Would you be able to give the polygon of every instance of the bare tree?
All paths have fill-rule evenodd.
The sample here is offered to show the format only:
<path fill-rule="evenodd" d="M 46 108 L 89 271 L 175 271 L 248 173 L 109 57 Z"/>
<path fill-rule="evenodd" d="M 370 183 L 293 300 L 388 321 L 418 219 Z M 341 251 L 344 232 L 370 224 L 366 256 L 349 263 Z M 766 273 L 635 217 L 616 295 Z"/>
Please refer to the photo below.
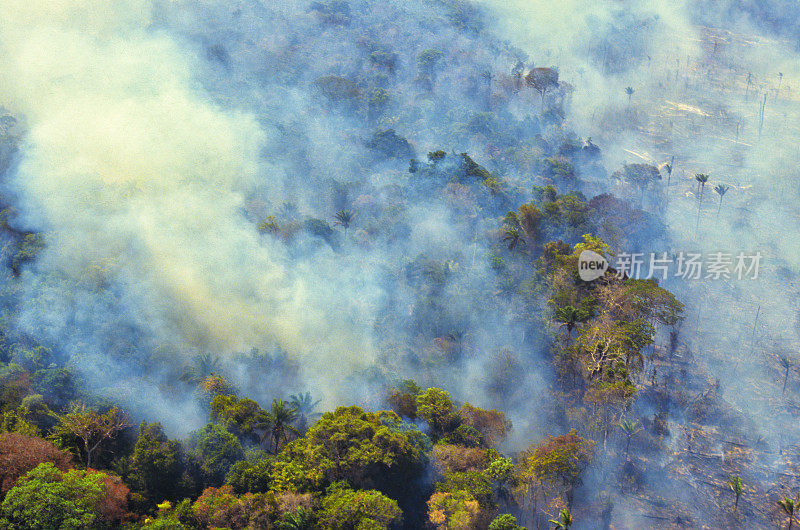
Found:
<path fill-rule="evenodd" d="M 93 454 L 102 443 L 115 437 L 118 432 L 130 426 L 131 424 L 125 414 L 116 407 L 103 414 L 88 408 L 84 404 L 74 405 L 71 411 L 59 418 L 59 424 L 56 428 L 56 433 L 71 435 L 79 439 L 82 443 L 82 448 L 86 456 L 86 464 L 87 468 L 91 466 Z"/>

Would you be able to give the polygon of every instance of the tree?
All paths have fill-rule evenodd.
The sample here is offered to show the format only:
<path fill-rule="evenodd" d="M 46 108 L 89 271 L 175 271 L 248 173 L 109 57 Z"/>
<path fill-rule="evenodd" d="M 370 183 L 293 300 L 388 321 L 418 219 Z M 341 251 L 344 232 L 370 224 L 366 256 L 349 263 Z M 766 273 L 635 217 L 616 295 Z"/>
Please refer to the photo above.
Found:
<path fill-rule="evenodd" d="M 200 384 L 203 380 L 219 371 L 220 365 L 220 358 L 209 353 L 203 353 L 193 358 L 193 364 L 185 368 L 183 373 L 180 378 L 181 380 L 195 385 Z"/>
<path fill-rule="evenodd" d="M 311 422 L 320 417 L 321 413 L 315 411 L 321 400 L 313 400 L 310 392 L 305 392 L 290 396 L 289 401 L 290 405 L 295 409 L 297 416 L 297 422 L 299 430 L 304 433 Z"/>
<path fill-rule="evenodd" d="M 322 498 L 319 519 L 320 527 L 333 530 L 349 530 L 353 529 L 374 530 L 387 530 L 399 524 L 402 519 L 402 512 L 396 501 L 375 490 L 351 490 L 346 483 L 337 483 L 328 488 L 326 496 Z"/>
<path fill-rule="evenodd" d="M 210 487 L 205 489 L 202 494 L 195 502 L 192 507 L 193 514 L 200 523 L 199 528 L 233 528 L 237 529 L 254 528 L 272 528 L 272 522 L 276 519 L 277 511 L 276 501 L 274 493 L 259 494 L 247 493 L 241 496 L 234 495 L 231 486 L 223 486 L 219 488 Z"/>
<path fill-rule="evenodd" d="M 308 431 L 306 436 L 288 443 L 279 455 L 273 469 L 272 480 L 278 487 L 296 491 L 344 480 L 358 488 L 376 488 L 402 502 L 401 496 L 408 494 L 407 484 L 419 478 L 427 464 L 425 449 L 430 443 L 422 433 L 401 421 L 395 413 L 390 412 L 370 413 L 358 407 L 338 407 L 334 412 L 325 413 Z"/>
<path fill-rule="evenodd" d="M 470 494 L 471 497 L 478 501 L 481 508 L 490 510 L 495 508 L 492 483 L 489 476 L 480 471 L 448 472 L 442 480 L 436 483 L 435 488 L 437 492 L 452 493 L 459 491 L 464 491 Z"/>
<path fill-rule="evenodd" d="M 72 456 L 69 452 L 58 449 L 55 445 L 46 440 L 17 433 L 1 433 L 0 438 L 0 497 L 12 488 L 18 479 L 42 463 L 49 462 L 61 471 L 65 471 L 71 467 Z"/>
<path fill-rule="evenodd" d="M 671 175 L 674 169 L 674 156 L 672 156 L 670 161 L 669 163 L 665 163 L 662 167 L 666 170 L 668 175 L 668 180 L 667 184 L 668 188 L 671 180 Z"/>
<path fill-rule="evenodd" d="M 453 430 L 457 427 L 460 420 L 456 413 L 448 392 L 437 388 L 433 387 L 428 389 L 416 398 L 417 410 L 417 414 L 421 417 L 426 420 L 431 429 L 433 435 L 439 437 Z"/>
<path fill-rule="evenodd" d="M 414 420 L 417 416 L 417 406 L 416 399 L 421 394 L 421 390 L 418 384 L 414 381 L 409 379 L 401 381 L 396 388 L 391 389 L 390 394 L 387 400 L 392 409 L 399 415 Z"/>
<path fill-rule="evenodd" d="M 262 441 L 271 438 L 273 443 L 273 451 L 277 453 L 280 449 L 281 445 L 287 442 L 289 433 L 300 436 L 299 430 L 291 424 L 297 419 L 297 409 L 291 406 L 283 400 L 278 399 L 274 399 L 270 410 L 267 415 L 267 422 L 268 428 Z"/>
<path fill-rule="evenodd" d="M 158 503 L 167 500 L 178 500 L 180 492 L 180 482 L 183 471 L 183 457 L 181 445 L 177 441 L 169 440 L 160 423 L 149 423 L 141 422 L 139 429 L 139 433 L 130 458 L 130 473 L 128 479 L 133 489 L 132 501 L 143 509 L 150 509 Z"/>
<path fill-rule="evenodd" d="M 519 463 L 519 475 L 521 480 L 529 486 L 538 483 L 548 484 L 560 490 L 565 490 L 568 505 L 571 504 L 573 490 L 579 483 L 582 472 L 591 460 L 594 450 L 595 443 L 579 436 L 573 428 L 569 433 L 555 437 L 550 436 L 541 443 L 532 445 L 520 454 Z"/>
<path fill-rule="evenodd" d="M 635 90 L 631 87 L 629 86 L 625 88 L 625 92 L 628 96 L 628 102 L 630 105 L 632 94 L 633 96 L 634 91 Z"/>
<path fill-rule="evenodd" d="M 117 433 L 131 425 L 125 415 L 116 406 L 103 414 L 88 408 L 83 404 L 72 406 L 72 411 L 59 418 L 59 424 L 56 428 L 56 436 L 70 435 L 80 439 L 86 458 L 86 468 L 91 467 L 93 452 L 99 448 L 102 443 L 115 437 Z"/>
<path fill-rule="evenodd" d="M 702 202 L 702 198 L 705 185 L 709 179 L 709 175 L 700 173 L 695 175 L 695 178 L 698 183 L 699 201 Z"/>
<path fill-rule="evenodd" d="M 317 528 L 316 524 L 316 518 L 312 510 L 300 506 L 296 511 L 288 512 L 276 523 L 277 530 L 314 530 Z"/>
<path fill-rule="evenodd" d="M 788 530 L 791 530 L 793 526 L 795 510 L 799 502 L 800 504 L 800 497 L 794 497 L 796 498 L 783 497 L 778 503 L 783 512 L 789 517 L 789 521 Z"/>
<path fill-rule="evenodd" d="M 435 492 L 428 501 L 428 520 L 439 530 L 448 530 L 480 528 L 479 521 L 481 514 L 479 502 L 467 491 L 458 490 L 451 492 Z"/>
<path fill-rule="evenodd" d="M 720 184 L 715 186 L 714 190 L 719 196 L 719 200 L 718 215 L 720 214 L 723 197 L 727 192 L 732 187 L 724 184 Z"/>
<path fill-rule="evenodd" d="M 343 209 L 336 212 L 335 216 L 334 216 L 336 220 L 335 224 L 343 227 L 346 237 L 346 232 L 355 217 L 355 211 Z"/>
<path fill-rule="evenodd" d="M 557 70 L 553 68 L 538 67 L 540 68 L 534 68 L 525 76 L 526 84 L 540 93 L 542 107 L 544 107 L 545 96 L 548 91 L 559 86 L 559 75 Z"/>
<path fill-rule="evenodd" d="M 513 516 L 509 514 L 504 514 L 496 517 L 489 525 L 488 530 L 526 530 L 525 528 L 517 524 L 517 519 Z"/>
<path fill-rule="evenodd" d="M 507 243 L 509 251 L 514 251 L 519 245 L 524 245 L 525 241 L 523 237 L 519 228 L 511 226 L 504 227 L 503 236 L 502 241 Z"/>
<path fill-rule="evenodd" d="M 634 436 L 643 430 L 638 420 L 623 420 L 619 425 L 622 431 L 627 438 L 626 445 L 626 459 L 629 453 L 629 448 L 632 437 Z"/>
<path fill-rule="evenodd" d="M 254 401 L 246 398 L 239 400 L 233 395 L 220 394 L 214 397 L 210 407 L 210 420 L 222 425 L 229 431 L 241 439 L 257 444 L 261 438 L 260 430 L 269 422 L 269 414 Z"/>
<path fill-rule="evenodd" d="M 785 394 L 785 391 L 787 383 L 790 370 L 792 365 L 789 359 L 785 357 L 780 357 L 780 363 L 784 370 L 784 380 L 783 385 L 782 394 Z"/>
<path fill-rule="evenodd" d="M 127 513 L 124 507 L 125 498 L 121 499 L 122 505 L 118 496 L 109 499 L 105 480 L 108 475 L 91 470 L 83 471 L 73 470 L 63 473 L 51 463 L 47 462 L 39 465 L 20 479 L 16 486 L 7 493 L 0 508 L 0 527 L 9 529 L 46 530 L 60 529 L 73 530 L 110 526 L 122 519 Z"/>
<path fill-rule="evenodd" d="M 743 484 L 739 475 L 733 475 L 729 480 L 728 484 L 731 490 L 735 496 L 735 500 L 734 509 L 738 507 L 738 503 L 743 490 Z"/>
<path fill-rule="evenodd" d="M 577 324 L 585 322 L 591 317 L 591 313 L 584 308 L 581 307 L 577 308 L 570 305 L 566 305 L 568 306 L 556 308 L 554 313 L 554 317 L 557 322 L 561 322 L 566 329 L 568 338 L 577 325 Z"/>
<path fill-rule="evenodd" d="M 195 454 L 205 479 L 209 485 L 219 486 L 223 483 L 226 475 L 234 463 L 244 458 L 244 451 L 239 439 L 220 425 L 210 424 L 193 434 L 196 441 L 196 449 Z"/>
<path fill-rule="evenodd" d="M 511 421 L 506 418 L 505 413 L 493 409 L 489 410 L 475 407 L 466 402 L 459 410 L 459 416 L 461 417 L 463 424 L 475 428 L 481 435 L 487 446 L 495 446 L 503 441 L 512 427 Z"/>
<path fill-rule="evenodd" d="M 573 519 L 571 514 L 568 508 L 560 509 L 559 520 L 548 520 L 555 525 L 555 530 L 569 530 L 573 523 Z"/>
<path fill-rule="evenodd" d="M 530 203 L 521 205 L 518 209 L 518 217 L 520 225 L 524 232 L 524 235 L 527 241 L 534 241 L 538 240 L 540 233 L 539 223 L 542 216 L 541 211 L 533 204 Z"/>
<path fill-rule="evenodd" d="M 233 465 L 226 477 L 226 483 L 231 485 L 237 493 L 259 493 L 271 490 L 271 475 L 275 458 L 273 455 L 266 455 L 266 451 L 261 453 L 265 456 L 260 456 L 255 452 L 248 452 L 245 460 L 240 460 Z"/>

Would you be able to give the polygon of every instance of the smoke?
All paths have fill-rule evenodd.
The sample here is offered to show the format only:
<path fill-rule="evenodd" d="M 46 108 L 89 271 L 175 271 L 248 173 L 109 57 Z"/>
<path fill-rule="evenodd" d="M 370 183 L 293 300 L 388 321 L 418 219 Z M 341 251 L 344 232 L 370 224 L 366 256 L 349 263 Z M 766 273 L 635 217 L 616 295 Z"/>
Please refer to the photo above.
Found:
<path fill-rule="evenodd" d="M 759 282 L 668 282 L 688 310 L 680 341 L 698 359 L 690 390 L 700 392 L 720 380 L 722 396 L 754 421 L 751 442 L 763 435 L 774 451 L 799 439 L 788 405 L 775 410 L 782 383 L 774 361 L 797 350 L 793 327 L 800 255 L 796 223 L 799 116 L 794 93 L 800 79 L 792 20 L 738 1 L 713 10 L 682 2 L 549 2 L 348 2 L 287 2 L 11 1 L 0 12 L 0 103 L 17 115 L 26 131 L 19 155 L 3 186 L 5 198 L 18 208 L 15 226 L 45 233 L 45 252 L 23 270 L 17 332 L 53 345 L 96 387 L 145 416 L 167 422 L 174 432 L 203 421 L 202 412 L 175 380 L 200 352 L 216 354 L 244 393 L 262 401 L 306 388 L 326 397 L 325 406 L 351 401 L 377 405 L 384 384 L 405 376 L 446 388 L 457 398 L 510 411 L 516 447 L 565 425 L 566 419 L 531 400 L 547 401 L 554 376 L 544 337 L 548 313 L 540 293 L 522 292 L 534 280 L 517 269 L 496 273 L 502 262 L 495 232 L 504 213 L 532 199 L 531 187 L 543 180 L 524 161 L 553 155 L 558 146 L 590 136 L 602 149 L 602 163 L 578 168 L 587 196 L 620 188 L 607 177 L 625 162 L 674 163 L 675 170 L 661 194 L 642 199 L 664 220 L 668 236 L 641 226 L 643 251 L 764 252 L 766 267 Z M 539 94 L 515 88 L 512 71 L 520 59 L 527 67 L 557 66 L 565 95 L 565 122 L 544 114 Z M 505 196 L 449 180 L 463 151 L 501 177 Z M 409 159 L 443 148 L 446 158 L 426 176 L 409 173 Z M 357 219 L 347 231 L 328 226 L 339 209 L 354 209 Z M 700 203 L 694 173 L 712 175 Z M 720 182 L 733 186 L 722 201 L 711 189 Z M 275 215 L 278 236 L 257 228 Z M 636 409 L 649 417 L 655 408 L 643 397 Z M 689 421 L 677 413 L 671 420 L 674 434 Z M 751 429 L 722 424 L 725 434 Z M 676 434 L 666 442 L 677 451 L 680 440 Z M 424 55 L 440 59 L 420 67 Z"/>
<path fill-rule="evenodd" d="M 370 296 L 357 297 L 369 276 L 338 278 L 330 270 L 290 265 L 284 248 L 260 237 L 244 213 L 245 197 L 256 187 L 278 188 L 284 169 L 266 162 L 261 154 L 275 141 L 274 132 L 260 125 L 253 115 L 220 106 L 209 97 L 194 74 L 201 70 L 196 58 L 171 37 L 152 28 L 150 1 L 86 1 L 64 3 L 13 1 L 5 3 L 0 16 L 0 101 L 25 120 L 27 134 L 11 187 L 24 206 L 19 223 L 46 232 L 47 247 L 29 278 L 22 323 L 78 354 L 92 354 L 84 365 L 95 376 L 104 377 L 108 367 L 95 364 L 107 356 L 99 337 L 116 325 L 138 324 L 147 330 L 141 346 L 171 347 L 184 355 L 194 351 L 234 352 L 276 342 L 300 356 L 312 354 L 326 373 L 369 363 L 368 325 L 360 311 Z M 127 359 L 115 359 L 121 372 Z"/>

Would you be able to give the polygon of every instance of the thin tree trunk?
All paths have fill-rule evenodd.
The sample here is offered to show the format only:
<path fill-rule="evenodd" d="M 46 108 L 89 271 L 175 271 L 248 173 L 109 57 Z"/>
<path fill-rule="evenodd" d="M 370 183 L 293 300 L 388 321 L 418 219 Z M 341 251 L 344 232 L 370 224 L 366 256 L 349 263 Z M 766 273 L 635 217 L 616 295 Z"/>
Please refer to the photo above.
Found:
<path fill-rule="evenodd" d="M 784 381 L 783 386 L 782 394 L 785 394 L 785 391 L 787 383 L 789 372 L 789 368 L 787 367 L 786 369 Z"/>

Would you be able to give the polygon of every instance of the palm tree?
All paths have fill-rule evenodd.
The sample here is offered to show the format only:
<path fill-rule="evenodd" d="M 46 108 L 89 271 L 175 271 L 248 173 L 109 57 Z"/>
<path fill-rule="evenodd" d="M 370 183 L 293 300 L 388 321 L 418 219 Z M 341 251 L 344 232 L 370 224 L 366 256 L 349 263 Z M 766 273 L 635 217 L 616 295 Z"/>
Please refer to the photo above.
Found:
<path fill-rule="evenodd" d="M 747 84 L 745 94 L 745 100 L 747 100 L 748 94 L 752 79 L 752 73 L 748 73 L 747 78 Z"/>
<path fill-rule="evenodd" d="M 300 506 L 296 511 L 286 513 L 281 520 L 276 523 L 276 528 L 279 530 L 311 530 L 315 528 L 313 512 L 309 509 Z"/>
<path fill-rule="evenodd" d="M 508 244 L 508 249 L 513 251 L 520 245 L 525 243 L 524 239 L 519 228 L 511 226 L 506 226 L 504 229 L 504 236 L 502 241 Z"/>
<path fill-rule="evenodd" d="M 791 368 L 791 363 L 789 359 L 785 357 L 781 357 L 780 362 L 781 365 L 785 370 L 783 387 L 782 394 L 785 394 L 785 389 L 787 384 L 789 372 Z"/>
<path fill-rule="evenodd" d="M 718 216 L 721 210 L 722 201 L 724 196 L 732 187 L 724 184 L 720 184 L 714 187 L 714 191 L 718 194 L 720 198 L 719 203 L 718 212 Z"/>
<path fill-rule="evenodd" d="M 297 416 L 297 423 L 300 431 L 305 431 L 311 420 L 316 420 L 321 414 L 315 411 L 321 400 L 313 400 L 310 392 L 307 392 L 289 396 L 289 404 L 295 409 Z"/>
<path fill-rule="evenodd" d="M 549 522 L 555 525 L 553 530 L 569 530 L 573 523 L 573 519 L 570 512 L 568 508 L 563 508 L 565 509 L 560 510 L 560 515 L 559 520 L 549 520 Z"/>
<path fill-rule="evenodd" d="M 567 337 L 571 337 L 571 333 L 577 326 L 577 324 L 585 322 L 590 318 L 589 312 L 584 309 L 569 305 L 558 309 L 557 307 L 554 313 L 554 317 L 556 321 L 562 323 L 561 325 L 565 327 L 567 331 Z"/>
<path fill-rule="evenodd" d="M 699 173 L 695 175 L 695 178 L 698 183 L 699 196 L 699 200 L 702 201 L 702 197 L 704 189 L 704 187 L 710 177 L 706 174 Z"/>
<path fill-rule="evenodd" d="M 185 368 L 183 373 L 180 377 L 180 380 L 188 383 L 197 384 L 220 371 L 219 368 L 220 362 L 220 358 L 209 353 L 203 353 L 194 358 L 194 366 L 189 366 Z"/>
<path fill-rule="evenodd" d="M 674 168 L 674 156 L 672 156 L 670 162 L 665 164 L 664 164 L 663 168 L 667 171 L 668 177 L 667 187 L 669 187 L 672 173 Z"/>
<path fill-rule="evenodd" d="M 778 503 L 782 510 L 788 515 L 789 519 L 789 523 L 788 530 L 791 530 L 793 526 L 794 514 L 796 505 L 800 502 L 800 498 L 796 496 L 794 499 L 788 498 L 790 497 L 785 497 L 781 500 Z"/>
<path fill-rule="evenodd" d="M 337 212 L 334 216 L 336 220 L 335 225 L 341 225 L 345 232 L 345 236 L 347 230 L 351 224 L 355 216 L 355 211 L 342 209 Z"/>
<path fill-rule="evenodd" d="M 619 423 L 620 428 L 627 437 L 626 448 L 626 459 L 628 458 L 629 450 L 629 446 L 631 442 L 631 438 L 643 430 L 638 420 L 627 421 L 627 420 Z"/>
<path fill-rule="evenodd" d="M 262 442 L 272 439 L 275 453 L 279 452 L 280 446 L 288 440 L 288 432 L 300 437 L 299 431 L 291 424 L 296 420 L 297 416 L 296 409 L 291 407 L 285 400 L 274 399 L 270 410 L 267 414 L 268 419 L 262 427 L 266 429 L 262 438 Z"/>
<path fill-rule="evenodd" d="M 629 86 L 625 88 L 625 92 L 628 96 L 629 100 L 629 104 L 630 104 L 632 95 L 633 95 L 634 91 L 635 90 L 631 87 Z"/>
<path fill-rule="evenodd" d="M 738 503 L 743 490 L 743 484 L 739 475 L 734 475 L 729 479 L 728 485 L 735 495 L 735 500 L 734 509 L 738 508 Z"/>

